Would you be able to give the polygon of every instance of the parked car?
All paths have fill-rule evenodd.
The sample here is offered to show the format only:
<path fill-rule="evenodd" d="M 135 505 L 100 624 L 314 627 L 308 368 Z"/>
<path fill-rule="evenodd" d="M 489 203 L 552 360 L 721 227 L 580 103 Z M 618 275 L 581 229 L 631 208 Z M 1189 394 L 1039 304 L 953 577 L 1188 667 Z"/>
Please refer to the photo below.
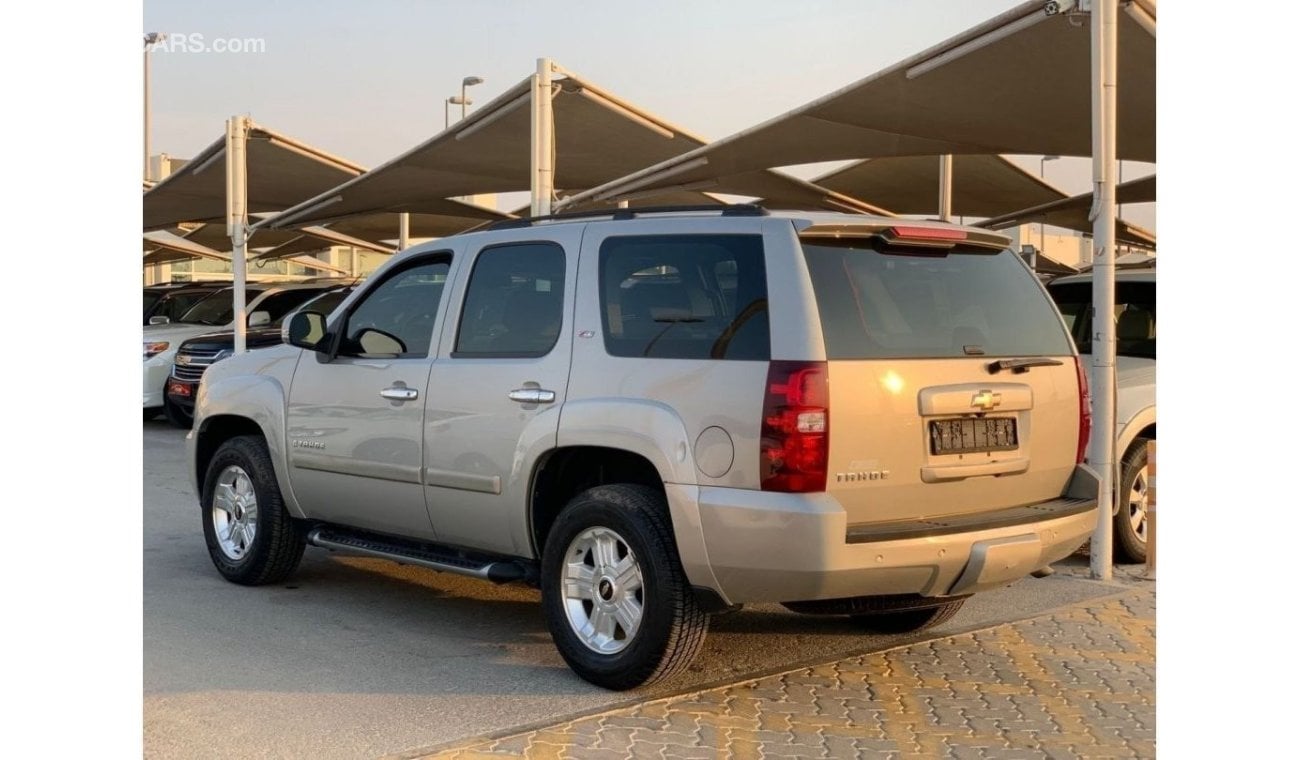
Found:
<path fill-rule="evenodd" d="M 165 388 L 164 411 L 169 421 L 179 427 L 187 429 L 192 426 L 194 402 L 202 376 L 211 364 L 234 355 L 234 331 L 230 330 L 203 334 L 183 341 L 179 346 Z M 246 346 L 249 350 L 282 344 L 281 325 L 285 318 L 302 309 L 310 309 L 327 315 L 353 291 L 355 285 L 342 285 L 327 290 L 263 327 L 249 329 L 246 333 Z"/>
<path fill-rule="evenodd" d="M 244 585 L 279 583 L 295 570 L 307 544 L 499 581 L 539 585 L 548 628 L 563 658 L 581 678 L 611 689 L 628 689 L 683 671 L 702 646 L 710 615 L 752 602 L 779 602 L 801 613 L 846 615 L 869 631 L 914 632 L 949 620 L 971 594 L 1011 583 L 1075 552 L 1096 524 L 1097 478 L 1083 462 L 1089 424 L 1085 375 L 1061 318 L 1042 287 L 999 234 L 944 223 L 735 206 L 696 212 L 621 211 L 562 219 L 518 220 L 419 245 L 393 258 L 329 317 L 305 308 L 285 323 L 287 342 L 209 366 L 199 390 L 186 456 L 210 558 L 223 578 Z"/>
<path fill-rule="evenodd" d="M 228 285 L 217 283 L 199 284 L 179 283 L 170 285 L 146 287 L 144 291 L 144 304 L 143 325 L 164 324 L 176 321 L 199 301 Z"/>
<path fill-rule="evenodd" d="M 176 351 L 183 340 L 219 328 L 233 328 L 233 287 L 226 286 L 212 293 L 194 305 L 177 320 L 168 324 L 146 325 L 143 330 L 143 414 L 146 421 L 164 410 L 165 386 Z M 267 325 L 330 286 L 323 284 L 278 283 L 249 285 L 245 291 L 249 328 Z"/>
<path fill-rule="evenodd" d="M 1115 275 L 1117 334 L 1116 363 L 1116 453 L 1118 465 L 1114 523 L 1115 551 L 1121 561 L 1142 562 L 1146 559 L 1148 530 L 1147 523 L 1148 490 L 1147 465 L 1147 441 L 1156 439 L 1156 273 L 1154 268 L 1117 270 Z M 1091 273 L 1058 278 L 1048 285 L 1049 292 L 1061 311 L 1086 365 L 1090 360 L 1092 325 L 1092 286 Z"/>

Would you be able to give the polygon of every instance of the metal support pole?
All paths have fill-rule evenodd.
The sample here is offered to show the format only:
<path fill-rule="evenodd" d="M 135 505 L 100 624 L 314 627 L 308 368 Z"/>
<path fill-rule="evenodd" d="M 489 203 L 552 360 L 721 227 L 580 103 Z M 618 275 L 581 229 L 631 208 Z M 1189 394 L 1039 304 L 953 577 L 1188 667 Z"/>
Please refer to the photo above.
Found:
<path fill-rule="evenodd" d="M 150 164 L 151 142 L 151 78 L 150 51 L 147 41 L 143 53 L 144 99 L 143 162 L 143 177 L 146 181 L 151 179 Z"/>
<path fill-rule="evenodd" d="M 226 139 L 226 177 L 227 231 L 232 240 L 234 336 L 234 354 L 240 354 L 246 351 L 246 337 L 247 325 L 246 302 L 247 265 L 246 256 L 247 234 L 247 180 L 246 143 L 249 126 L 248 117 L 236 116 L 228 120 Z"/>
<path fill-rule="evenodd" d="M 1093 178 L 1094 182 L 1093 233 L 1094 262 L 1093 267 L 1092 378 L 1093 415 L 1090 447 L 1091 463 L 1100 475 L 1098 519 L 1091 541 L 1090 565 L 1092 578 L 1107 580 L 1112 579 L 1112 540 L 1115 473 L 1115 370 L 1116 324 L 1114 317 L 1115 281 L 1115 225 L 1117 0 L 1093 0 L 1091 9 L 1092 51 Z"/>
<path fill-rule="evenodd" d="M 952 214 L 952 186 L 953 156 L 950 154 L 940 155 L 938 217 L 944 221 L 950 221 Z"/>
<path fill-rule="evenodd" d="M 398 250 L 402 251 L 409 247 L 409 213 L 405 212 L 399 214 L 399 221 Z"/>
<path fill-rule="evenodd" d="M 531 174 L 531 216 L 550 215 L 554 188 L 553 159 L 552 82 L 552 62 L 546 58 L 539 58 L 537 62 L 537 73 L 533 76 L 531 134 L 532 149 Z"/>

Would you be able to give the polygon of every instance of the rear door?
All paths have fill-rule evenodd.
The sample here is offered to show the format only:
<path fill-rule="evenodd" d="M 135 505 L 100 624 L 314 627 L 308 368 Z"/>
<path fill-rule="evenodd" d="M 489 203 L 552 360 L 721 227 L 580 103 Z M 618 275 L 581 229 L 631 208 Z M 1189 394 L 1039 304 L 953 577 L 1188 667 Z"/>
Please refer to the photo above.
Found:
<path fill-rule="evenodd" d="M 828 364 L 830 402 L 827 489 L 846 509 L 850 525 L 973 513 L 1026 505 L 1060 497 L 1074 471 L 1079 436 L 1079 396 L 1076 357 L 1061 320 L 1041 286 L 1014 253 L 959 245 L 948 250 L 888 245 L 877 239 L 840 240 L 805 238 L 802 245 L 822 324 Z M 998 359 L 1029 360 L 1040 365 L 1017 370 L 993 368 Z"/>
<path fill-rule="evenodd" d="M 555 444 L 561 408 L 568 389 L 575 274 L 583 224 L 561 224 L 497 233 L 488 246 L 475 242 L 466 252 L 467 277 L 459 276 L 438 359 L 433 365 L 427 401 L 425 481 L 430 516 L 441 540 L 453 544 L 526 555 L 531 551 L 526 519 L 531 472 L 527 465 Z"/>
<path fill-rule="evenodd" d="M 421 473 L 424 401 L 443 301 L 443 292 L 452 264 L 451 253 L 441 252 L 413 258 L 386 273 L 341 315 L 330 329 L 338 333 L 337 354 L 331 358 L 317 352 L 305 352 L 298 363 L 289 395 L 287 434 L 292 487 L 299 502 L 312 518 L 406 536 L 435 538 L 425 507 Z"/>

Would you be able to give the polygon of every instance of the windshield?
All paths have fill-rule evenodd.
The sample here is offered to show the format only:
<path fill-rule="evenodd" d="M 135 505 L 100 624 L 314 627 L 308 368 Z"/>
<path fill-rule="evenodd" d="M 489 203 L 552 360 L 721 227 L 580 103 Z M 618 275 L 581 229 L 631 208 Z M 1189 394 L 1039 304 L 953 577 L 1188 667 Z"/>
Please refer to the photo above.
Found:
<path fill-rule="evenodd" d="M 1051 302 L 1014 252 L 961 247 L 940 253 L 891 248 L 870 241 L 805 239 L 802 244 L 818 305 L 828 359 L 938 358 L 972 356 L 1024 357 L 1069 355 L 1073 353 Z"/>
<path fill-rule="evenodd" d="M 186 324 L 195 324 L 213 326 L 223 326 L 229 324 L 233 319 L 233 288 L 226 288 L 213 293 L 196 304 L 176 321 Z M 262 290 L 248 289 L 246 293 L 246 303 L 251 302 Z"/>
<path fill-rule="evenodd" d="M 1154 282 L 1117 282 L 1115 311 L 1117 344 L 1116 355 L 1152 359 L 1156 359 L 1156 288 Z M 1091 310 L 1092 302 L 1092 284 L 1088 282 L 1076 282 L 1049 286 L 1049 292 L 1058 306 L 1081 353 L 1090 353 L 1092 328 Z"/>

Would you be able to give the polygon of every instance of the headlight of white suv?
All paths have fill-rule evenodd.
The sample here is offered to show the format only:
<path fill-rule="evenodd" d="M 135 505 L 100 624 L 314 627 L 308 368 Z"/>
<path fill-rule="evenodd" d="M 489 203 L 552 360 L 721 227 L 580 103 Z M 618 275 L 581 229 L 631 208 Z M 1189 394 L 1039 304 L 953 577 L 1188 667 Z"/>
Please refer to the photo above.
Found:
<path fill-rule="evenodd" d="M 163 341 L 143 341 L 143 359 L 146 360 L 169 349 L 169 342 Z"/>

